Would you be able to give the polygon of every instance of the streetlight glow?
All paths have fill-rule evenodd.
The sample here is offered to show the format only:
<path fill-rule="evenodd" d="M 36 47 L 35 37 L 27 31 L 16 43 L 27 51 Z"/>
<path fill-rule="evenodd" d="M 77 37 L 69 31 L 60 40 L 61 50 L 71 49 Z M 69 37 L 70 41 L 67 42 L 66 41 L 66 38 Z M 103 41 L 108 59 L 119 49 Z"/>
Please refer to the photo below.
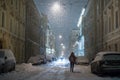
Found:
<path fill-rule="evenodd" d="M 59 35 L 60 40 L 62 37 L 62 35 Z"/>
<path fill-rule="evenodd" d="M 65 44 L 61 43 L 61 47 L 62 46 Z"/>
<path fill-rule="evenodd" d="M 65 46 L 63 44 L 62 48 L 65 49 Z"/>
<path fill-rule="evenodd" d="M 57 2 L 56 1 L 52 7 L 52 9 L 55 13 L 56 12 L 60 11 L 60 4 Z"/>

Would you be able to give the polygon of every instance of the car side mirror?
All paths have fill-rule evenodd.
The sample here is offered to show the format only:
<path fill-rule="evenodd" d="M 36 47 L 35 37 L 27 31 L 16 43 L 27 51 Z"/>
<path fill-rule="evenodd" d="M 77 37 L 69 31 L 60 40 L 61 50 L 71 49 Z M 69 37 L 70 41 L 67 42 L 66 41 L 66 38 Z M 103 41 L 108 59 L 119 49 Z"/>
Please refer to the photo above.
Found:
<path fill-rule="evenodd" d="M 5 61 L 7 58 L 7 56 L 5 56 Z"/>

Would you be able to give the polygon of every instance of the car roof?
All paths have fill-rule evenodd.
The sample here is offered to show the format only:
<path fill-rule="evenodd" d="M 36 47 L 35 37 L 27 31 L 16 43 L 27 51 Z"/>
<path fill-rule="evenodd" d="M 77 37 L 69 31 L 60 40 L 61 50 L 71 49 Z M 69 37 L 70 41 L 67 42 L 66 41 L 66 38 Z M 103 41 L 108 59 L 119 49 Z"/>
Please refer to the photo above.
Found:
<path fill-rule="evenodd" d="M 99 52 L 98 55 L 102 55 L 100 56 L 107 54 L 120 54 L 120 52 L 110 51 L 106 51 L 104 52 Z"/>

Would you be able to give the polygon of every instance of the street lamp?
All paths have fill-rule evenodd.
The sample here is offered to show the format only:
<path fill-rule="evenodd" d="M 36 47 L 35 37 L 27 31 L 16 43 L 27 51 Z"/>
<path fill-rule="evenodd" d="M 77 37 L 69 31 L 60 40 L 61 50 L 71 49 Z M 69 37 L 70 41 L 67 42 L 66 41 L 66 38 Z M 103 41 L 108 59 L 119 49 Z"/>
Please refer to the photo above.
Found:
<path fill-rule="evenodd" d="M 65 46 L 63 44 L 62 48 L 65 49 Z"/>
<path fill-rule="evenodd" d="M 60 40 L 62 37 L 62 35 L 59 35 Z"/>
<path fill-rule="evenodd" d="M 64 51 L 62 51 L 61 54 L 62 58 L 64 55 Z"/>
<path fill-rule="evenodd" d="M 55 2 L 52 7 L 52 10 L 55 12 L 60 12 L 60 8 L 61 10 L 60 5 L 58 2 Z"/>
<path fill-rule="evenodd" d="M 61 47 L 62 46 L 65 44 L 61 43 Z"/>

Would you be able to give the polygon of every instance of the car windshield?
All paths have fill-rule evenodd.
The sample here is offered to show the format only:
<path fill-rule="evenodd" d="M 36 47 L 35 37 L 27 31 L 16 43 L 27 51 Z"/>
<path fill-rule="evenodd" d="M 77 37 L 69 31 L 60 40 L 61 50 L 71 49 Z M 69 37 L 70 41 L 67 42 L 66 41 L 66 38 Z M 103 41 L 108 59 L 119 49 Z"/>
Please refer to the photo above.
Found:
<path fill-rule="evenodd" d="M 4 56 L 4 51 L 0 51 L 0 58 L 3 58 Z"/>
<path fill-rule="evenodd" d="M 120 60 L 120 54 L 107 54 L 105 55 L 104 56 L 104 60 Z"/>

